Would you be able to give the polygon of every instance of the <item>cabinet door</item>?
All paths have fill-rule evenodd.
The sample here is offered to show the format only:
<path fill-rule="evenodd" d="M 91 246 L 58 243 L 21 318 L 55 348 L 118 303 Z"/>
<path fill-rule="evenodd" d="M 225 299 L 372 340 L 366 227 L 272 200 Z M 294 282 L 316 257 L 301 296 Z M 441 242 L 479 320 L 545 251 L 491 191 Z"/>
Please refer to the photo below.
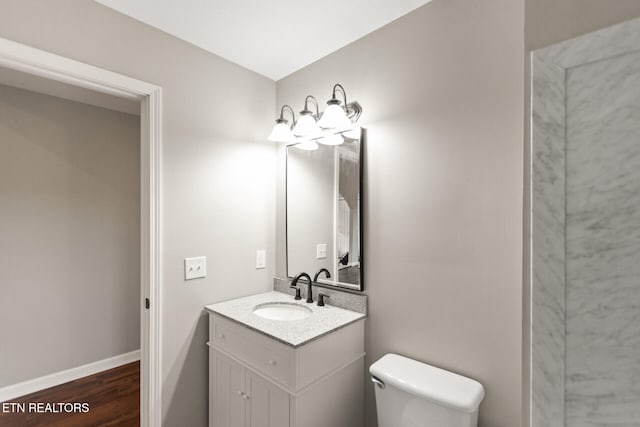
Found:
<path fill-rule="evenodd" d="M 248 399 L 248 404 L 246 410 L 246 427 L 289 427 L 289 394 L 251 371 L 246 369 L 246 385 L 245 389 Z"/>
<path fill-rule="evenodd" d="M 210 427 L 245 427 L 245 399 L 243 394 L 245 379 L 245 369 L 240 365 L 211 348 L 210 353 L 210 396 L 209 421 Z"/>

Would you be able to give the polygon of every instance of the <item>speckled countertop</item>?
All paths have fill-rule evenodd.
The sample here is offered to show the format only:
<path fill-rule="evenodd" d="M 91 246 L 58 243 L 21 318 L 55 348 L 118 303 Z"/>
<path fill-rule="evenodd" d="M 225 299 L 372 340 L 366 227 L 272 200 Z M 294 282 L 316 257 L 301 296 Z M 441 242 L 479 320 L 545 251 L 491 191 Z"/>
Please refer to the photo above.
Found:
<path fill-rule="evenodd" d="M 308 304 L 303 300 L 297 301 L 290 295 L 275 291 L 271 291 L 205 306 L 207 311 L 221 315 L 231 320 L 235 321 L 293 347 L 298 347 L 346 325 L 366 317 L 364 314 L 327 305 L 318 308 L 316 300 L 313 304 Z M 255 306 L 271 302 L 279 302 L 294 303 L 312 310 L 311 316 L 300 320 L 268 320 L 253 313 Z"/>

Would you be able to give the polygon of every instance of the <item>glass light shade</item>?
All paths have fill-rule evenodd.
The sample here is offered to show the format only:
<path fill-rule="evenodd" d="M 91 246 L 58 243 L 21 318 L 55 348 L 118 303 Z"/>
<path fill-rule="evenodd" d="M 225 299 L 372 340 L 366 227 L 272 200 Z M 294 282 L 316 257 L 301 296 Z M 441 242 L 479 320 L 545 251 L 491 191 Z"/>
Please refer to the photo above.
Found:
<path fill-rule="evenodd" d="M 273 129 L 271 133 L 267 138 L 269 141 L 289 143 L 295 141 L 295 137 L 287 124 L 283 122 L 276 124 Z"/>
<path fill-rule="evenodd" d="M 325 110 L 321 118 L 318 122 L 318 124 L 321 128 L 330 129 L 347 127 L 351 125 L 351 122 L 347 116 L 343 108 L 338 104 L 329 104 Z"/>
<path fill-rule="evenodd" d="M 299 149 L 311 151 L 312 150 L 317 150 L 319 147 L 315 140 L 310 140 L 308 141 L 304 141 L 300 143 L 295 145 L 295 147 L 299 148 Z"/>
<path fill-rule="evenodd" d="M 332 134 L 323 137 L 317 140 L 316 141 L 321 144 L 334 146 L 342 144 L 344 142 L 344 138 L 339 134 Z"/>
<path fill-rule="evenodd" d="M 293 134 L 297 136 L 306 137 L 312 137 L 316 136 L 322 132 L 312 115 L 308 114 L 305 114 L 300 116 L 293 130 Z"/>

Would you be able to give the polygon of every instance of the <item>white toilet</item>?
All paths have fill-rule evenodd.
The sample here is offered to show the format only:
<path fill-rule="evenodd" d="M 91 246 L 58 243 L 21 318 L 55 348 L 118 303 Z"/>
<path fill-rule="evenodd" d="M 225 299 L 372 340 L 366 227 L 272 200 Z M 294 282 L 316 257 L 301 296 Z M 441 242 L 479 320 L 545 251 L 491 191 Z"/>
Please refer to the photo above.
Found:
<path fill-rule="evenodd" d="M 375 391 L 378 419 L 378 427 L 477 427 L 478 407 L 484 396 L 484 388 L 478 381 L 395 354 L 387 354 L 370 366 L 371 379 L 376 385 Z"/>

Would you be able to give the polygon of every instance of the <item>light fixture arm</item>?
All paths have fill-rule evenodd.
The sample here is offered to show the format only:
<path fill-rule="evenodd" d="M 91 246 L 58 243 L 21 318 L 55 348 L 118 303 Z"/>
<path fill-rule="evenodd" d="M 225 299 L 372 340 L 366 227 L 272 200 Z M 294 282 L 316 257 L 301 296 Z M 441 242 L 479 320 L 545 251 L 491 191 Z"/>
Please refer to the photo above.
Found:
<path fill-rule="evenodd" d="M 329 105 L 340 105 L 341 101 L 337 98 L 337 94 L 340 93 L 344 100 L 344 104 L 343 108 L 347 116 L 352 122 L 356 122 L 359 118 L 362 112 L 362 109 L 360 105 L 357 101 L 351 102 L 353 103 L 348 103 L 345 88 L 340 84 L 334 84 L 332 92 L 332 98 L 326 103 Z"/>
<path fill-rule="evenodd" d="M 335 103 L 339 104 L 340 102 L 336 97 L 336 93 L 338 92 L 342 94 L 344 101 L 344 106 L 348 105 L 347 99 L 346 92 L 341 84 L 335 84 L 332 91 L 332 99 L 327 103 Z"/>
<path fill-rule="evenodd" d="M 316 112 L 315 116 L 316 118 L 320 116 L 319 111 L 318 103 L 315 97 L 311 95 L 307 95 L 305 99 L 303 112 L 302 110 L 300 113 L 301 115 L 308 114 L 313 114 L 311 110 L 309 110 L 308 105 L 309 101 L 312 100 L 314 105 L 315 105 Z"/>
<path fill-rule="evenodd" d="M 292 122 L 294 125 L 296 121 L 295 116 L 294 110 L 289 105 L 285 104 L 286 105 L 283 105 L 280 112 L 280 116 L 276 121 L 276 123 L 283 123 L 287 124 L 288 122 L 284 117 L 284 113 L 285 111 L 289 111 L 292 117 Z"/>

